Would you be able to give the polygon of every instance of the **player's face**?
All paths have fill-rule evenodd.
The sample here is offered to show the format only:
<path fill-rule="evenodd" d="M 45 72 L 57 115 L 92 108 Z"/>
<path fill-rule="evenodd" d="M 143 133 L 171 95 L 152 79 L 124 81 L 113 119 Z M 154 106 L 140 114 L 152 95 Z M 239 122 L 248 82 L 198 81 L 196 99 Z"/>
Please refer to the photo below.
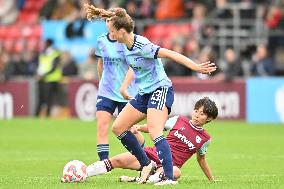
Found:
<path fill-rule="evenodd" d="M 207 115 L 203 112 L 203 108 L 204 108 L 203 106 L 198 109 L 194 109 L 193 113 L 192 114 L 192 123 L 196 126 L 202 126 L 209 120 Z"/>
<path fill-rule="evenodd" d="M 109 30 L 110 30 L 110 18 L 107 18 L 106 21 L 106 25 Z"/>
<path fill-rule="evenodd" d="M 113 26 L 113 25 L 110 21 L 109 28 L 110 33 L 114 39 L 121 43 L 123 43 L 124 39 L 123 31 L 122 29 L 118 30 L 114 27 Z"/>

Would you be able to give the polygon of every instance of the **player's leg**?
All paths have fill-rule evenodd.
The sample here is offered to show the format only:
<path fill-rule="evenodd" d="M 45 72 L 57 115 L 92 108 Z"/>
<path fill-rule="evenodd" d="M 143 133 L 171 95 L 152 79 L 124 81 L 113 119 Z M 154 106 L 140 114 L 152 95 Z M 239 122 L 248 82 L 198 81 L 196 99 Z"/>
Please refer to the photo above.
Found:
<path fill-rule="evenodd" d="M 149 99 L 147 114 L 147 124 L 150 135 L 155 144 L 160 161 L 162 164 L 164 171 L 165 175 L 167 179 L 172 180 L 174 179 L 173 174 L 173 165 L 171 152 L 170 147 L 168 143 L 163 135 L 164 126 L 168 117 L 169 112 L 167 107 L 169 107 L 169 111 L 173 101 L 174 96 L 173 91 L 173 90 L 174 89 L 170 88 L 163 87 L 158 89 L 152 94 L 150 101 Z"/>
<path fill-rule="evenodd" d="M 131 131 L 129 131 L 130 127 L 142 120 L 146 117 L 146 108 L 147 104 L 144 101 L 144 100 L 143 96 L 136 95 L 136 98 L 134 99 L 124 107 L 113 124 L 112 130 L 114 133 L 129 152 L 130 152 L 137 158 L 142 168 L 143 166 L 142 172 L 144 176 L 141 180 L 141 182 L 145 182 L 146 178 L 155 167 L 154 163 L 152 163 L 145 153 L 143 149 L 139 143 L 137 139 Z"/>
<path fill-rule="evenodd" d="M 108 134 L 108 130 L 112 115 L 108 112 L 104 111 L 98 111 L 96 112 L 97 124 L 97 152 L 100 160 L 107 159 L 109 156 L 109 147 Z"/>
<path fill-rule="evenodd" d="M 96 106 L 97 110 L 96 114 L 97 122 L 97 152 L 100 159 L 100 160 L 107 159 L 109 156 L 109 148 L 108 133 L 109 127 L 113 113 L 114 113 L 116 106 L 115 102 L 107 98 L 100 96 L 97 97 L 97 102 Z"/>
<path fill-rule="evenodd" d="M 115 156 L 109 159 L 106 159 L 102 161 L 98 161 L 88 166 L 86 170 L 87 172 L 88 177 L 95 176 L 107 173 L 113 169 L 117 168 L 130 169 L 135 170 L 139 170 L 140 166 L 140 165 L 135 156 L 134 157 L 131 153 L 127 152 L 128 153 L 123 153 Z"/>
<path fill-rule="evenodd" d="M 138 133 L 133 133 L 142 147 L 143 148 L 145 143 L 145 139 L 141 132 L 136 132 Z M 126 105 L 128 103 L 122 102 L 117 102 L 118 114 L 119 114 Z"/>

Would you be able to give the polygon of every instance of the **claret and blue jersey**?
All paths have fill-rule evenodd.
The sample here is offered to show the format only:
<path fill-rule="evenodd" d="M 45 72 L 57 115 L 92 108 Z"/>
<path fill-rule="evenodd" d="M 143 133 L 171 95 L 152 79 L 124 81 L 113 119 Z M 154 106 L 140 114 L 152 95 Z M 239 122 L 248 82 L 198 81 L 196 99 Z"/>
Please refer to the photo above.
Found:
<path fill-rule="evenodd" d="M 164 70 L 163 65 L 160 58 L 156 57 L 160 48 L 160 47 L 152 43 L 145 37 L 138 35 L 134 35 L 134 42 L 133 46 L 129 49 L 125 44 L 124 46 L 124 52 L 126 59 L 127 64 L 134 70 L 135 76 L 135 82 L 138 87 L 138 93 L 141 95 L 155 91 L 158 87 L 171 87 L 172 85 Z"/>
<path fill-rule="evenodd" d="M 118 102 L 125 102 L 128 101 L 124 99 L 120 93 L 119 90 L 120 87 L 125 78 L 126 73 L 130 67 L 126 62 L 126 61 L 122 44 L 110 39 L 108 34 L 104 34 L 98 38 L 97 43 L 96 52 L 96 56 L 102 58 L 103 62 L 103 71 L 101 79 L 99 85 L 99 90 L 98 95 L 105 97 Z M 128 87 L 127 92 L 132 96 L 134 96 L 138 93 L 134 82 Z"/>

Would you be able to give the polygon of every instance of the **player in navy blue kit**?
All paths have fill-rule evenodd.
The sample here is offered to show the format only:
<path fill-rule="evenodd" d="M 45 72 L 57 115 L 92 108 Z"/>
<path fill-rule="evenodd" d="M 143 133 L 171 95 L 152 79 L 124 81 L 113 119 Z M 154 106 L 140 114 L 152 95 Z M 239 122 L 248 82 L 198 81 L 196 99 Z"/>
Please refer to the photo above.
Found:
<path fill-rule="evenodd" d="M 97 8 L 88 4 L 87 19 L 102 18 L 110 18 L 110 26 L 109 24 L 110 33 L 117 41 L 123 44 L 123 49 L 127 64 L 133 69 L 134 73 L 135 83 L 138 87 L 138 93 L 133 100 L 130 101 L 121 112 L 113 124 L 112 129 L 114 133 L 125 147 L 130 152 L 136 157 L 140 164 L 142 169 L 141 174 L 140 183 L 145 183 L 146 179 L 156 166 L 154 162 L 150 160 L 134 135 L 129 129 L 134 125 L 147 117 L 147 125 L 151 139 L 153 140 L 155 145 L 165 173 L 166 179 L 160 182 L 161 185 L 175 184 L 173 173 L 173 166 L 171 153 L 169 145 L 163 135 L 163 129 L 174 100 L 174 92 L 171 81 L 167 76 L 165 72 L 160 58 L 169 58 L 179 63 L 184 65 L 190 69 L 203 73 L 210 73 L 216 70 L 215 64 L 209 62 L 198 64 L 186 57 L 180 54 L 170 50 L 162 48 L 150 42 L 147 38 L 133 33 L 134 27 L 134 22 L 124 9 L 117 9 L 113 12 Z"/>
<path fill-rule="evenodd" d="M 137 95 L 137 90 L 134 84 L 126 81 L 124 82 L 125 77 L 129 67 L 126 61 L 125 57 L 123 53 L 123 48 L 122 44 L 117 42 L 111 35 L 112 34 L 108 33 L 104 34 L 97 39 L 96 54 L 98 58 L 98 73 L 100 81 L 99 84 L 98 94 L 96 107 L 97 107 L 96 115 L 97 121 L 97 152 L 100 160 L 107 159 L 109 156 L 109 152 L 108 131 L 112 116 L 117 107 L 119 114 L 131 97 Z M 121 89 L 129 94 L 128 99 L 125 99 L 120 92 Z M 109 26 L 109 22 L 106 18 L 106 25 Z M 115 9 L 110 10 L 114 11 Z"/>
<path fill-rule="evenodd" d="M 211 137 L 203 127 L 207 123 L 215 119 L 218 115 L 218 109 L 215 102 L 206 97 L 197 101 L 192 112 L 192 118 L 190 119 L 180 115 L 169 118 L 165 124 L 164 129 L 169 131 L 166 140 L 168 141 L 172 154 L 174 173 L 174 179 L 178 179 L 181 175 L 180 169 L 185 163 L 189 159 L 195 154 L 200 167 L 208 179 L 213 182 L 214 178 L 205 158 L 210 142 L 211 144 Z M 87 167 L 87 173 L 89 177 L 103 174 L 115 168 L 121 168 L 126 169 L 139 170 L 140 166 L 136 158 L 128 152 L 129 153 L 123 153 L 106 160 L 93 163 Z M 158 168 L 157 172 L 149 177 L 149 182 L 159 182 L 163 177 L 163 171 L 161 162 L 158 156 L 156 146 L 152 147 L 145 147 L 144 150 L 148 157 L 152 160 L 156 162 Z M 147 125 L 136 125 L 131 128 L 133 133 L 141 131 L 142 132 L 148 132 L 148 128 Z M 124 182 L 132 182 L 139 181 L 140 177 L 131 177 L 123 176 L 119 179 Z"/>

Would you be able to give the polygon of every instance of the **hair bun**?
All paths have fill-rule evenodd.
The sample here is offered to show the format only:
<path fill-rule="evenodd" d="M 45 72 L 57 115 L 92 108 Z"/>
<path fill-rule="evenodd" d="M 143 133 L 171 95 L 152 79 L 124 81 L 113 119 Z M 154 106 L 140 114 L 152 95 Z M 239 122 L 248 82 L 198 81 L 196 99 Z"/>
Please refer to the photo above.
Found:
<path fill-rule="evenodd" d="M 115 11 L 115 15 L 119 17 L 126 17 L 127 15 L 127 13 L 125 9 L 121 8 L 117 8 Z"/>

